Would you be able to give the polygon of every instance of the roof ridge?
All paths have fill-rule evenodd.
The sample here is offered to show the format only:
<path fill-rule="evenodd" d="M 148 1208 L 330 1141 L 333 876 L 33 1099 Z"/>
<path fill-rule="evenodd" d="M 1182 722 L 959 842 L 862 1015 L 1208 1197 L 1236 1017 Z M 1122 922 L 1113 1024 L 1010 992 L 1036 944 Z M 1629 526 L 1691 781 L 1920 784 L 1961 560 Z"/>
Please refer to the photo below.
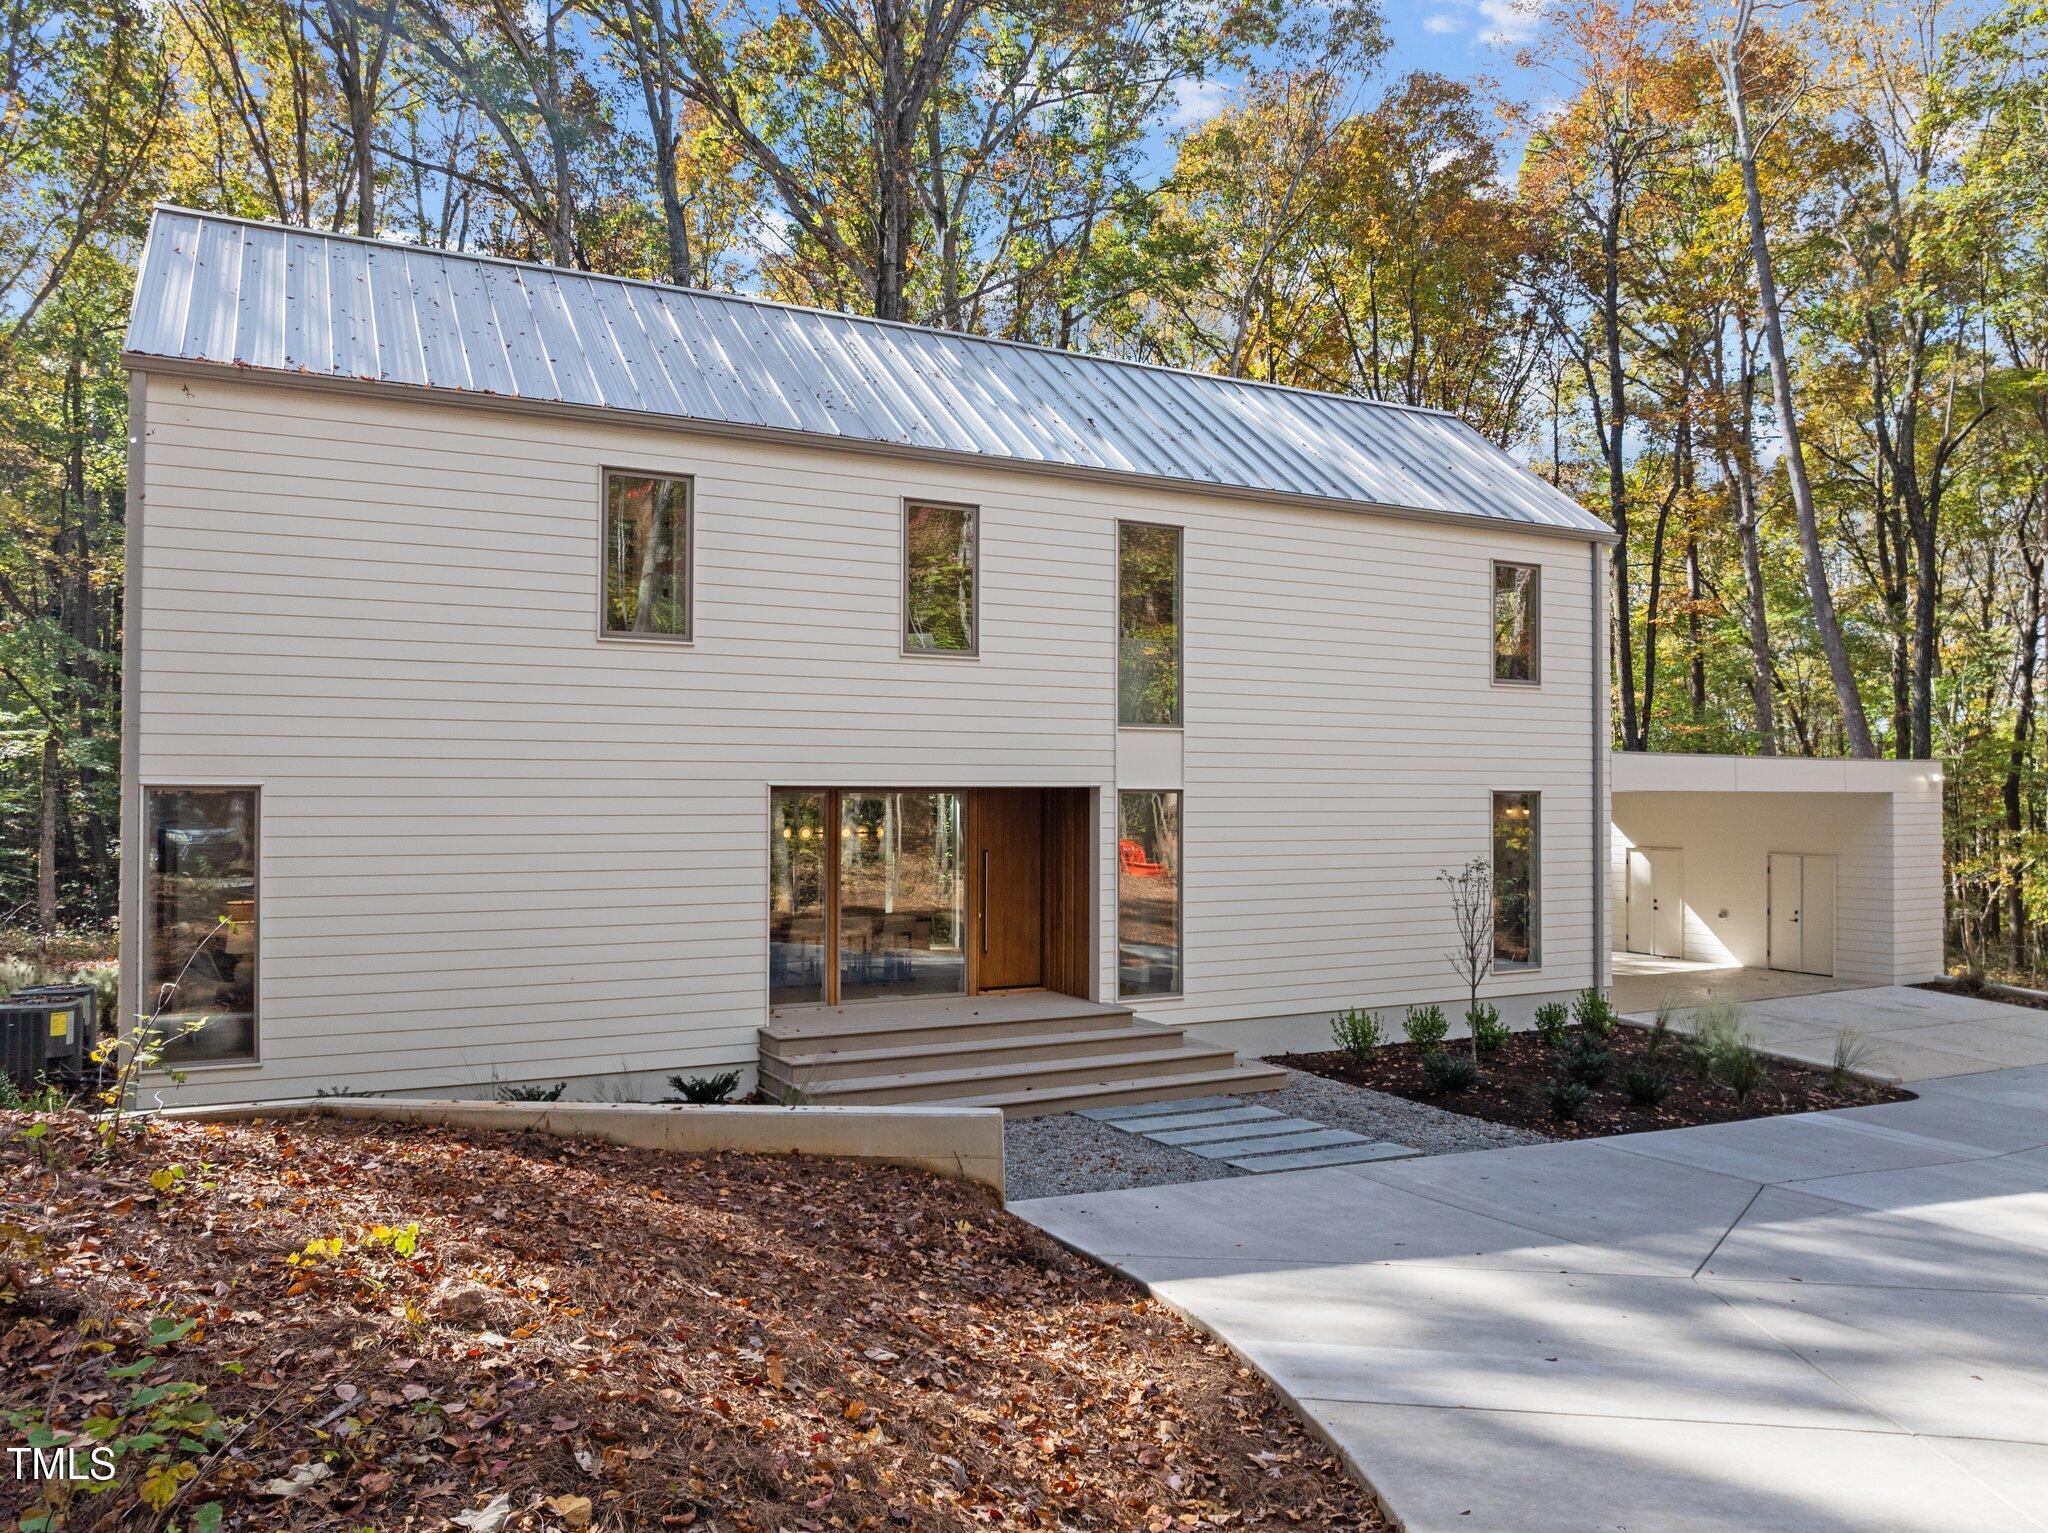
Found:
<path fill-rule="evenodd" d="M 754 295 L 687 286 L 384 237 L 368 236 L 190 207 L 169 201 L 152 203 L 152 211 L 309 236 L 313 238 L 502 266 L 557 277 L 563 276 L 790 313 L 815 315 L 833 321 L 898 329 L 935 338 L 1016 349 L 1061 358 L 1141 370 L 1332 402 L 1450 420 L 1471 429 L 1463 417 L 1447 409 L 1318 389 L 1050 345 L 775 300 Z"/>

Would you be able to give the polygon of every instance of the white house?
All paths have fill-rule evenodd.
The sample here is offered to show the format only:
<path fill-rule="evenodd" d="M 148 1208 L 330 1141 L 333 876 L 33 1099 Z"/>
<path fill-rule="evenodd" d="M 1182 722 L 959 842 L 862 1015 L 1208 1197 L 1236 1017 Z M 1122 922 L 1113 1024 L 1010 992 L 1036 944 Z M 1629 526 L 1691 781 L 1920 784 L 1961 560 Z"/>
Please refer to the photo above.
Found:
<path fill-rule="evenodd" d="M 273 1098 L 335 1087 L 460 1093 L 568 1079 L 573 1095 L 732 1067 L 844 1101 L 950 1094 L 1022 1107 L 1262 1085 L 1271 1076 L 1230 1056 L 1324 1044 L 1334 1009 L 1459 997 L 1440 871 L 1489 858 L 1501 892 L 1490 994 L 1513 1013 L 1606 979 L 1609 874 L 1603 524 L 1449 415 L 529 265 L 164 209 L 155 214 L 126 347 L 133 411 L 124 763 L 124 1007 L 210 1021 L 174 1045 L 188 1101 Z"/>

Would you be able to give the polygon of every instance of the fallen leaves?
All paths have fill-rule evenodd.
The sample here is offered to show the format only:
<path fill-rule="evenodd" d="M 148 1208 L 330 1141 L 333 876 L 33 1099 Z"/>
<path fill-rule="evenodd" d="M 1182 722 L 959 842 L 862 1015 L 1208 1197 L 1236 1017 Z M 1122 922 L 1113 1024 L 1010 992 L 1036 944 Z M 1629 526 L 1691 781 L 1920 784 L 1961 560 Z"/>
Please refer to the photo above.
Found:
<path fill-rule="evenodd" d="M 741 1533 L 864 1528 L 1379 1528 L 1373 1508 L 1272 1395 L 1225 1352 L 1117 1280 L 1010 1218 L 974 1189 L 905 1171 L 782 1157 L 670 1157 L 546 1140 L 319 1121 L 311 1124 L 153 1125 L 154 1165 L 211 1163 L 168 1200 L 114 1173 L 36 1188 L 5 1245 L 12 1325 L 0 1325 L 0 1393 L 40 1403 L 58 1369 L 60 1411 L 74 1422 L 94 1410 L 93 1385 L 144 1319 L 171 1306 L 204 1319 L 180 1346 L 224 1416 L 249 1425 L 182 1493 L 221 1499 L 234 1526 L 516 1533 L 699 1526 Z M 105 1357 L 80 1345 L 87 1314 L 109 1336 Z"/>

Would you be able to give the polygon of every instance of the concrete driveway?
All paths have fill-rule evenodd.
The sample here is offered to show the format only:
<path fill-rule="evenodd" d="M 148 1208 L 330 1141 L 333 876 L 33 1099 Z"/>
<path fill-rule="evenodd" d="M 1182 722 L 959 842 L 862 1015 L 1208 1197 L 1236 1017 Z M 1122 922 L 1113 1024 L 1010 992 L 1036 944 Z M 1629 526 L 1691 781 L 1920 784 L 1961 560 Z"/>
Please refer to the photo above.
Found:
<path fill-rule="evenodd" d="M 1950 1533 L 2048 1529 L 2048 1066 L 1931 1079 L 1914 1102 L 1634 1136 L 1024 1202 L 1012 1208 L 1062 1240 L 1130 1273 L 1224 1338 L 1294 1398 L 1410 1530 L 1480 1533 L 1821 1530 Z"/>

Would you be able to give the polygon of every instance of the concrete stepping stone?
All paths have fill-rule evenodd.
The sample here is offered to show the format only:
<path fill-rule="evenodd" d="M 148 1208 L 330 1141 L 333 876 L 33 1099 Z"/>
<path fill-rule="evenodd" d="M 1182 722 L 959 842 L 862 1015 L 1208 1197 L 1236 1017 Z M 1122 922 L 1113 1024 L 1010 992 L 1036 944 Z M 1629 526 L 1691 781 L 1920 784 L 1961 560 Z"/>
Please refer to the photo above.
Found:
<path fill-rule="evenodd" d="M 1304 1124 L 1305 1131 L 1291 1131 L 1285 1134 L 1180 1145 L 1188 1152 L 1204 1158 L 1231 1160 L 1235 1158 L 1288 1151 L 1306 1150 L 1330 1146 L 1369 1143 L 1363 1137 L 1347 1130 L 1326 1128 L 1316 1124 Z"/>
<path fill-rule="evenodd" d="M 1359 1144 L 1341 1145 L 1292 1153 L 1273 1154 L 1231 1159 L 1227 1163 L 1235 1168 L 1252 1172 L 1278 1172 L 1417 1157 L 1420 1151 L 1392 1142 L 1366 1141 Z"/>
<path fill-rule="evenodd" d="M 1203 1098 L 1171 1100 L 1081 1110 L 1075 1115 L 1087 1120 L 1114 1124 L 1126 1119 L 1169 1113 L 1180 1113 L 1209 1108 L 1220 1108 L 1246 1105 L 1240 1099 L 1232 1096 L 1216 1096 Z"/>
<path fill-rule="evenodd" d="M 1213 1109 L 1204 1112 L 1167 1114 L 1130 1121 L 1112 1122 L 1108 1125 L 1123 1132 L 1164 1139 L 1164 1134 L 1186 1130 L 1193 1130 L 1232 1124 L 1250 1124 L 1262 1120 L 1279 1119 L 1285 1116 L 1273 1108 L 1249 1106 Z"/>
<path fill-rule="evenodd" d="M 1163 1144 L 1180 1145 L 1234 1137 L 1247 1137 L 1323 1126 L 1310 1121 L 1287 1116 L 1266 1108 L 1256 1118 L 1227 1113 L 1219 1115 L 1212 1121 L 1187 1123 L 1183 1126 L 1155 1131 L 1148 1129 L 1139 1132 Z"/>

